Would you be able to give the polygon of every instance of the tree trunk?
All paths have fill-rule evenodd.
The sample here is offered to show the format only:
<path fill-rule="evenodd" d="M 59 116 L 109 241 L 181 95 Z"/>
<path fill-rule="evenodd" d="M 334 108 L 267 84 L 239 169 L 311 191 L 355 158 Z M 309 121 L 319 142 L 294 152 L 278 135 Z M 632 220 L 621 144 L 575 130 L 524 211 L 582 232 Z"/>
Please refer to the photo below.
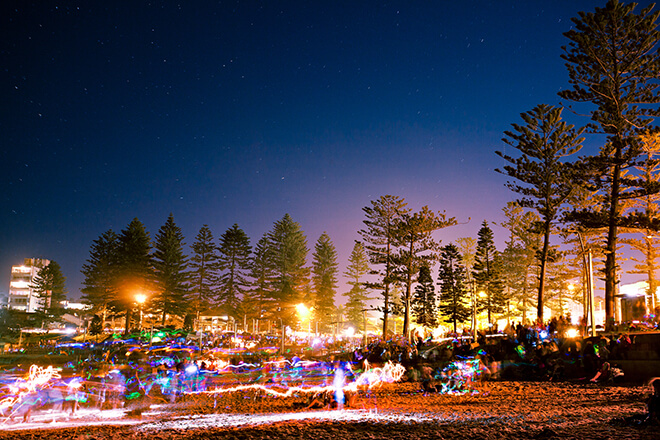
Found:
<path fill-rule="evenodd" d="M 386 283 L 384 290 L 384 301 L 383 320 L 383 324 L 382 335 L 384 340 L 388 339 L 387 338 L 388 319 L 389 309 L 389 283 Z"/>
<path fill-rule="evenodd" d="M 127 335 L 128 335 L 130 327 L 130 320 L 131 322 L 130 315 L 130 308 L 127 308 L 126 312 L 125 323 L 125 329 L 124 334 Z"/>
<path fill-rule="evenodd" d="M 619 165 L 621 154 L 621 140 L 617 139 L 615 158 L 616 165 L 614 167 L 612 175 L 612 182 L 607 241 L 605 267 L 605 306 L 606 330 L 611 331 L 613 327 L 615 318 L 614 313 L 614 307 L 616 288 L 616 249 L 618 229 L 619 207 L 620 175 L 620 165 Z"/>
<path fill-rule="evenodd" d="M 529 267 L 528 264 L 525 268 L 525 277 L 523 285 L 523 300 L 522 321 L 521 325 L 526 325 L 527 317 L 527 301 L 528 285 L 529 271 Z"/>
<path fill-rule="evenodd" d="M 409 253 L 409 265 L 407 269 L 406 280 L 405 310 L 403 331 L 402 334 L 410 341 L 410 337 L 409 330 L 410 332 L 411 302 L 412 275 L 413 263 L 413 253 L 414 245 L 412 236 L 410 240 Z"/>
<path fill-rule="evenodd" d="M 488 309 L 487 314 L 489 327 L 491 328 L 493 327 L 489 325 L 492 324 L 492 320 L 491 311 L 492 307 L 491 298 L 491 293 L 487 286 L 488 291 L 487 294 L 488 295 L 487 302 Z"/>
<path fill-rule="evenodd" d="M 385 256 L 386 260 L 386 269 L 385 276 L 383 281 L 384 287 L 384 300 L 383 323 L 383 327 L 382 336 L 385 341 L 387 338 L 388 321 L 389 309 L 389 298 L 390 276 L 391 268 L 390 261 L 391 245 L 390 240 L 390 236 L 387 239 L 387 244 Z M 390 233 L 389 228 L 388 230 L 388 236 Z"/>
<path fill-rule="evenodd" d="M 547 259 L 550 235 L 550 221 L 546 220 L 544 223 L 544 241 L 540 259 L 540 266 L 539 283 L 537 303 L 537 320 L 539 324 L 543 323 L 544 290 L 545 282 L 545 276 L 547 268 Z"/>
<path fill-rule="evenodd" d="M 646 243 L 647 247 L 646 256 L 647 256 L 646 260 L 648 283 L 648 290 L 646 302 L 647 304 L 647 314 L 655 314 L 655 293 L 657 289 L 657 284 L 654 273 L 655 265 L 654 252 L 652 239 L 647 237 L 651 234 L 647 231 L 646 236 L 647 234 Z"/>

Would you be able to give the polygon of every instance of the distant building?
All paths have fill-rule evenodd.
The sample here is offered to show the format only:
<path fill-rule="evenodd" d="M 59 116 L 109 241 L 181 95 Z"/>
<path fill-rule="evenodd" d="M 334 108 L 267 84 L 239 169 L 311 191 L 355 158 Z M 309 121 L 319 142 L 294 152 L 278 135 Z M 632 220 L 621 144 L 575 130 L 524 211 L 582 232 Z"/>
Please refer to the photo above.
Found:
<path fill-rule="evenodd" d="M 92 306 L 87 304 L 76 302 L 65 301 L 63 304 L 66 313 L 62 316 L 61 321 L 64 323 L 72 324 L 79 328 L 87 326 L 87 320 L 85 320 L 90 318 L 88 313 Z"/>
<path fill-rule="evenodd" d="M 50 260 L 33 258 L 25 258 L 23 265 L 13 266 L 12 265 L 8 298 L 8 307 L 12 309 L 25 311 L 31 313 L 37 311 L 40 306 L 40 302 L 35 291 L 34 292 L 31 286 L 35 278 L 41 270 L 43 268 L 50 264 Z"/>
<path fill-rule="evenodd" d="M 615 317 L 618 322 L 626 322 L 636 320 L 641 320 L 650 315 L 654 314 L 658 305 L 658 289 L 652 294 L 650 294 L 647 280 L 631 284 L 621 285 L 619 289 L 619 294 L 615 296 Z"/>

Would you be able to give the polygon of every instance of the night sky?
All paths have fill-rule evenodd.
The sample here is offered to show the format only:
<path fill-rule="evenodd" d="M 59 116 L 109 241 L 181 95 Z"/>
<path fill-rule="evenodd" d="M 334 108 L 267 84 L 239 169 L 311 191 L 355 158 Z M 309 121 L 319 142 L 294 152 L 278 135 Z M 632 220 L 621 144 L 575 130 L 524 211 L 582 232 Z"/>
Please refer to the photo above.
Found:
<path fill-rule="evenodd" d="M 171 212 L 184 233 L 188 250 L 203 223 L 209 225 L 216 238 L 236 222 L 255 242 L 288 212 L 304 229 L 311 251 L 321 232 L 327 231 L 338 250 L 341 273 L 364 220 L 362 208 L 386 193 L 403 197 L 415 211 L 426 205 L 468 223 L 436 233 L 444 245 L 457 237 L 476 236 L 482 221 L 503 222 L 502 207 L 516 196 L 504 187 L 507 178 L 493 171 L 504 164 L 493 151 L 503 149 L 502 133 L 524 113 L 540 103 L 559 104 L 557 92 L 569 86 L 560 48 L 569 41 L 564 37 L 578 11 L 592 11 L 606 1 L 490 1 L 380 2 L 362 1 L 240 2 L 65 2 L 4 0 L 0 5 L 0 150 L 2 154 L 0 234 L 0 292 L 8 292 L 10 266 L 32 256 L 57 260 L 68 279 L 69 297 L 78 298 L 82 280 L 80 271 L 93 240 L 110 228 L 119 233 L 135 216 L 145 224 L 152 238 Z M 493 226 L 500 250 L 506 237 L 504 228 Z M 571 122 L 584 125 L 588 119 L 564 113 Z"/>

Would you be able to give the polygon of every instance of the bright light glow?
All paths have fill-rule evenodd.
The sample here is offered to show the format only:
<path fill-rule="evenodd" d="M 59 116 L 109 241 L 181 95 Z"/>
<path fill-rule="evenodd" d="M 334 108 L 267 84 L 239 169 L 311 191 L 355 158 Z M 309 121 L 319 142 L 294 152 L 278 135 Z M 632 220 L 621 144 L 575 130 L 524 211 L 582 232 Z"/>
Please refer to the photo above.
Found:
<path fill-rule="evenodd" d="M 571 328 L 566 331 L 566 337 L 570 338 L 574 338 L 578 336 L 578 330 L 574 328 Z"/>
<path fill-rule="evenodd" d="M 345 331 L 345 335 L 348 337 L 352 337 L 355 333 L 355 329 L 352 327 L 348 327 Z"/>
<path fill-rule="evenodd" d="M 269 424 L 305 420 L 319 421 L 350 422 L 397 423 L 402 424 L 432 422 L 438 420 L 434 416 L 418 414 L 411 415 L 407 414 L 403 415 L 365 410 L 344 411 L 314 411 L 290 413 L 264 414 L 196 414 L 192 416 L 185 415 L 155 422 L 142 422 L 138 429 L 144 432 L 153 432 L 150 430 L 180 430 L 225 427 L 260 426 Z"/>
<path fill-rule="evenodd" d="M 389 362 L 380 368 L 369 368 L 368 364 L 365 365 L 365 371 L 353 382 L 343 387 L 344 391 L 350 391 L 355 392 L 359 389 L 373 389 L 385 383 L 392 383 L 400 381 L 406 370 L 401 364 L 394 364 Z M 218 394 L 249 390 L 260 390 L 270 395 L 280 397 L 288 397 L 296 393 L 314 393 L 330 391 L 335 391 L 334 385 L 326 386 L 321 386 L 305 387 L 301 386 L 289 387 L 284 391 L 279 391 L 262 384 L 250 384 L 248 385 L 241 385 L 228 388 L 219 388 L 200 392 L 206 394 Z"/>
<path fill-rule="evenodd" d="M 646 295 L 646 293 L 644 292 L 626 291 L 624 294 L 625 296 L 630 297 L 641 297 Z"/>
<path fill-rule="evenodd" d="M 486 292 L 482 291 L 479 291 L 478 293 L 479 297 L 484 298 L 488 297 L 487 296 Z"/>
<path fill-rule="evenodd" d="M 308 318 L 310 314 L 311 310 L 306 306 L 301 303 L 296 305 L 296 309 L 302 321 Z"/>
<path fill-rule="evenodd" d="M 464 359 L 466 360 L 455 361 L 446 366 L 441 373 L 442 379 L 440 392 L 443 394 L 453 394 L 457 395 L 470 394 L 479 394 L 475 387 L 476 382 L 481 374 L 486 371 L 485 365 L 478 359 Z"/>
<path fill-rule="evenodd" d="M 284 397 L 300 393 L 335 392 L 342 394 L 347 391 L 356 392 L 374 388 L 384 383 L 400 381 L 405 373 L 405 367 L 389 362 L 381 368 L 371 368 L 365 363 L 365 372 L 360 375 L 354 383 L 346 384 L 342 373 L 348 373 L 353 377 L 351 365 L 347 363 L 335 377 L 332 385 L 320 386 L 309 386 L 304 384 L 296 387 L 288 387 L 284 381 L 279 383 L 274 387 L 264 384 L 254 384 L 207 390 L 205 386 L 198 390 L 186 389 L 181 391 L 187 394 L 216 394 L 244 390 L 263 390 L 267 395 Z M 34 365 L 30 368 L 29 377 L 17 380 L 10 388 L 10 395 L 0 399 L 0 410 L 6 421 L 0 421 L 2 428 L 12 416 L 19 414 L 29 405 L 30 409 L 35 404 L 28 399 L 33 393 L 58 385 L 52 380 L 62 378 L 53 367 L 42 368 Z M 211 359 L 205 359 L 208 370 L 227 371 L 234 368 L 241 369 L 235 373 L 240 374 L 243 369 L 257 370 L 261 366 L 252 364 L 231 365 L 224 361 Z M 322 363 L 299 360 L 295 365 L 285 366 L 291 362 L 283 359 L 271 364 L 278 372 L 288 370 L 291 366 L 304 370 L 312 368 L 319 369 Z M 64 382 L 59 382 L 60 386 L 66 385 L 67 393 L 77 399 L 82 395 L 80 389 L 84 384 L 84 379 L 76 376 Z M 186 366 L 185 373 L 187 383 L 195 379 L 200 369 L 194 362 Z M 157 379 L 157 383 L 165 390 L 172 385 L 166 380 Z M 96 420 L 100 418 L 106 419 L 110 411 L 103 411 L 93 416 Z M 49 423 L 61 423 L 54 418 L 56 413 L 48 413 Z M 38 423 L 44 423 L 45 415 L 38 412 L 34 415 L 41 416 Z M 120 374 L 118 370 L 112 370 L 108 375 Z M 345 413 L 339 404 L 337 414 Z M 80 416 L 76 412 L 76 424 L 79 424 Z M 65 424 L 70 420 L 67 414 Z M 278 413 L 277 418 L 281 419 L 282 415 Z M 83 408 L 80 413 L 87 412 Z M 112 416 L 118 416 L 115 411 Z M 87 420 L 89 416 L 82 416 Z M 33 407 L 38 410 L 39 406 Z"/>
<path fill-rule="evenodd" d="M 18 380 L 9 386 L 10 392 L 8 396 L 0 400 L 0 411 L 3 415 L 12 408 L 16 406 L 13 410 L 14 412 L 21 407 L 17 404 L 21 402 L 24 397 L 42 388 L 46 387 L 51 379 L 57 378 L 61 377 L 57 371 L 51 366 L 44 368 L 36 365 L 32 365 L 29 370 L 28 377 L 24 380 Z M 13 416 L 13 412 L 8 415 Z"/>
<path fill-rule="evenodd" d="M 146 295 L 142 294 L 136 294 L 135 297 L 136 302 L 140 304 L 143 304 L 146 300 Z"/>

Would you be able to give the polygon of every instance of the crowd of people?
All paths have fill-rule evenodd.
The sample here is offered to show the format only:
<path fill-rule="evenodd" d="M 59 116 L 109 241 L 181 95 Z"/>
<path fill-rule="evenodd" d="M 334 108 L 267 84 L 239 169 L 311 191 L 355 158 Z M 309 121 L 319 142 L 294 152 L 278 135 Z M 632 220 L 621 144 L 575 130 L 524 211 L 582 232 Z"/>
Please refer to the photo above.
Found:
<path fill-rule="evenodd" d="M 476 338 L 468 334 L 454 334 L 440 340 L 435 340 L 418 335 L 411 341 L 402 337 L 394 337 L 388 340 L 378 340 L 354 351 L 353 361 L 366 359 L 373 363 L 392 361 L 400 363 L 419 372 L 423 368 L 433 367 L 435 376 L 439 376 L 446 365 L 454 361 L 476 358 L 484 364 L 484 372 L 489 378 L 535 380 L 560 380 L 568 378 L 601 383 L 611 383 L 622 380 L 624 373 L 615 362 L 627 359 L 634 342 L 628 333 L 581 338 L 565 319 L 559 318 L 542 325 L 533 326 L 518 324 L 509 325 L 501 332 L 477 332 Z"/>
<path fill-rule="evenodd" d="M 220 334 L 205 338 L 179 333 L 170 334 L 156 346 L 150 333 L 148 343 L 143 339 L 110 339 L 101 343 L 68 343 L 52 347 L 52 354 L 68 354 L 71 360 L 63 367 L 67 380 L 60 380 L 62 393 L 33 393 L 40 403 L 55 398 L 93 405 L 99 408 L 138 407 L 141 400 L 147 398 L 173 402 L 180 396 L 223 385 L 223 381 L 234 383 L 292 384 L 296 381 L 318 381 L 326 385 L 336 377 L 336 365 L 353 365 L 357 369 L 390 362 L 404 366 L 406 370 L 405 380 L 420 383 L 420 389 L 425 392 L 470 393 L 474 382 L 494 379 L 537 380 L 557 381 L 567 379 L 611 385 L 625 377 L 616 361 L 627 359 L 636 340 L 626 333 L 583 338 L 574 334 L 568 321 L 560 317 L 540 326 L 512 324 L 500 332 L 479 332 L 475 335 L 453 334 L 441 339 L 434 339 L 428 335 L 416 334 L 410 339 L 400 336 L 387 339 L 371 338 L 366 345 L 356 344 L 356 340 L 341 340 L 330 336 L 305 340 L 288 341 L 282 353 L 279 338 L 270 335 Z M 333 400 L 328 393 L 313 396 L 310 408 Z M 648 405 L 656 415 L 659 404 L 657 399 Z"/>

